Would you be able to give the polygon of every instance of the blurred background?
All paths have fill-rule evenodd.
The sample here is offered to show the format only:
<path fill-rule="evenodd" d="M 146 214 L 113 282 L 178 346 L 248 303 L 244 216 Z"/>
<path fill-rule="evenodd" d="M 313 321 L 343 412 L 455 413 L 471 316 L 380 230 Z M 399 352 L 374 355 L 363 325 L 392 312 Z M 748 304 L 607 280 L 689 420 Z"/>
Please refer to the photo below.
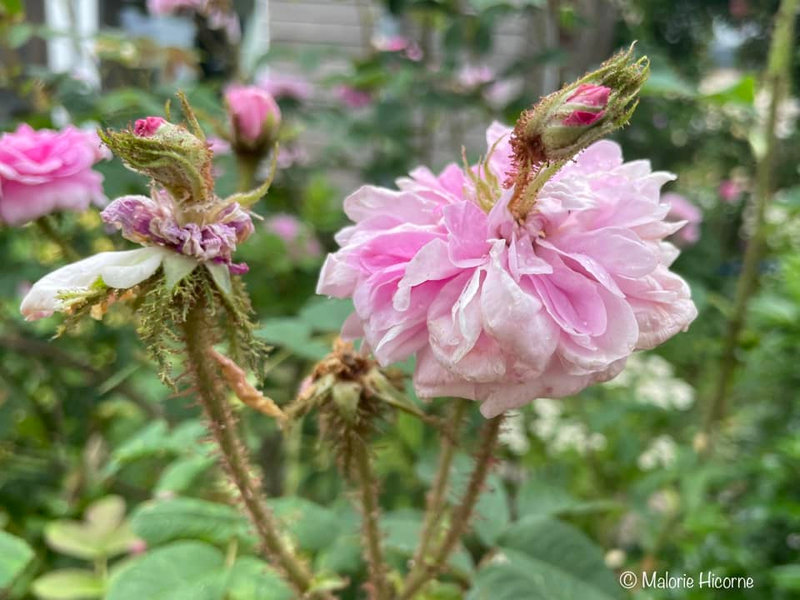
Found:
<path fill-rule="evenodd" d="M 759 286 L 745 306 L 746 321 L 733 349 L 737 364 L 721 397 L 719 372 L 746 240 L 754 228 L 752 197 L 769 100 L 762 81 L 778 0 L 279 0 L 190 2 L 67 0 L 0 0 L 0 131 L 12 131 L 23 121 L 36 128 L 125 127 L 139 117 L 163 114 L 165 101 L 185 89 L 213 143 L 218 193 L 233 193 L 240 175 L 222 95 L 231 81 L 256 85 L 273 95 L 282 109 L 276 179 L 267 198 L 256 205 L 258 233 L 236 255 L 251 266 L 245 278 L 263 338 L 275 347 L 258 383 L 281 404 L 290 401 L 315 361 L 324 356 L 351 306 L 313 295 L 319 269 L 338 229 L 346 223 L 341 201 L 362 183 L 388 185 L 421 163 L 436 169 L 485 152 L 484 130 L 493 119 L 512 125 L 521 111 L 633 42 L 651 61 L 652 74 L 630 125 L 616 134 L 627 160 L 644 159 L 679 176 L 669 187 L 675 217 L 689 222 L 672 240 L 683 249 L 674 269 L 689 281 L 700 315 L 689 330 L 653 352 L 637 354 L 619 378 L 562 401 L 539 400 L 508 418 L 500 467 L 482 501 L 476 528 L 453 566 L 454 584 L 429 598 L 528 598 L 502 588 L 517 575 L 498 578 L 493 559 L 521 552 L 539 560 L 527 569 L 575 592 L 558 598 L 713 598 L 786 600 L 800 597 L 800 205 L 797 85 L 779 106 L 773 190 L 765 215 L 766 251 L 758 266 Z M 124 306 L 52 341 L 59 318 L 26 324 L 18 313 L 19 300 L 34 280 L 76 255 L 131 246 L 106 230 L 95 210 L 50 215 L 51 236 L 35 225 L 0 227 L 0 535 L 0 598 L 105 598 L 115 571 L 177 540 L 194 539 L 223 549 L 238 535 L 237 514 L 222 513 L 229 492 L 222 483 L 192 399 L 172 396 L 149 364 Z M 285 438 L 267 417 L 244 412 L 243 426 L 268 490 L 314 563 L 352 578 L 342 597 L 361 598 L 357 521 L 329 455 L 315 445 L 316 424 L 310 420 Z M 376 448 L 392 560 L 409 559 L 439 445 L 435 434 L 412 417 L 401 415 L 384 427 Z M 700 589 L 625 591 L 616 584 L 616 572 L 640 569 L 753 577 L 755 588 L 712 592 Z M 109 496 L 116 512 L 110 522 L 119 543 L 106 545 L 66 524 Z M 146 181 L 114 160 L 99 164 L 107 197 L 146 192 Z M 58 580 L 46 576 L 63 569 L 83 569 L 83 580 Z M 559 562 L 576 564 L 573 574 L 554 573 Z M 278 598 L 239 590 L 230 598 Z M 523 539 L 510 532 L 531 530 L 542 534 Z M 476 431 L 481 419 L 475 410 L 469 426 Z"/>

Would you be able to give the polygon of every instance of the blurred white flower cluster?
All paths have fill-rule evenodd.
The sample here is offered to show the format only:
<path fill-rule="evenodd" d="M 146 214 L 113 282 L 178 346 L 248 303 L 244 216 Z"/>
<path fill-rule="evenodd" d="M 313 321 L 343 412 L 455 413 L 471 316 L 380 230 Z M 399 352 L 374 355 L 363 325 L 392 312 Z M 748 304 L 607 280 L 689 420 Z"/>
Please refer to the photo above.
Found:
<path fill-rule="evenodd" d="M 532 433 L 547 444 L 548 449 L 555 453 L 560 453 L 572 450 L 584 455 L 591 450 L 600 450 L 606 447 L 606 439 L 604 435 L 590 431 L 585 424 L 575 419 L 563 416 L 564 405 L 563 401 L 541 398 L 534 401 L 533 406 L 536 413 L 536 418 L 530 426 Z"/>
<path fill-rule="evenodd" d="M 639 467 L 645 471 L 650 471 L 660 467 L 669 467 L 674 463 L 677 455 L 677 447 L 676 443 L 672 437 L 668 435 L 660 435 L 652 440 L 649 446 L 639 457 L 637 462 Z"/>
<path fill-rule="evenodd" d="M 604 384 L 606 387 L 631 389 L 637 401 L 643 404 L 649 404 L 667 410 L 688 410 L 694 403 L 695 397 L 694 388 L 682 379 L 675 377 L 673 367 L 666 359 L 654 354 L 634 354 L 630 358 L 624 371 L 614 379 Z"/>

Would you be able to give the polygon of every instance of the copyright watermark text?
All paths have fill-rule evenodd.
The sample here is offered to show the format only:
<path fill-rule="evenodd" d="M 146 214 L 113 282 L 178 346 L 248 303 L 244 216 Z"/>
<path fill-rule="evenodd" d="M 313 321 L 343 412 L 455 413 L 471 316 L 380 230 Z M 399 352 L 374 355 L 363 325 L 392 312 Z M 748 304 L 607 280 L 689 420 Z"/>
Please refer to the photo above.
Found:
<path fill-rule="evenodd" d="M 626 589 L 632 589 L 636 588 L 645 589 L 707 589 L 720 590 L 751 589 L 755 587 L 755 583 L 752 577 L 744 576 L 720 576 L 711 571 L 705 571 L 695 575 L 689 575 L 685 573 L 678 575 L 669 572 L 645 571 L 638 572 L 630 571 L 624 571 L 619 576 L 619 584 Z"/>

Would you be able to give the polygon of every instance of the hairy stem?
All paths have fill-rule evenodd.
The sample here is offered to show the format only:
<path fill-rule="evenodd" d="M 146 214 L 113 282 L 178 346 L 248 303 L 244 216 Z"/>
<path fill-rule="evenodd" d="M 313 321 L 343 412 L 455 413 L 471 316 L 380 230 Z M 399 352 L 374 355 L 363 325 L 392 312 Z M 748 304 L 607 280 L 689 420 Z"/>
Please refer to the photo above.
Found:
<path fill-rule="evenodd" d="M 450 520 L 449 529 L 440 544 L 433 550 L 431 560 L 413 570 L 406 582 L 399 600 L 410 600 L 418 590 L 442 570 L 461 537 L 467 530 L 493 461 L 493 455 L 495 450 L 502 421 L 502 415 L 486 421 L 482 429 L 480 442 L 475 458 L 475 465 L 465 492 L 460 503 L 455 509 Z"/>
<path fill-rule="evenodd" d="M 437 530 L 445 504 L 449 482 L 452 463 L 455 453 L 459 431 L 467 405 L 467 401 L 462 399 L 454 399 L 449 417 L 447 434 L 442 441 L 442 445 L 434 481 L 426 500 L 426 510 L 419 545 L 415 553 L 412 565 L 412 570 L 423 566 L 431 543 Z"/>
<path fill-rule="evenodd" d="M 727 408 L 727 404 L 737 364 L 736 353 L 740 335 L 744 325 L 750 300 L 755 290 L 758 279 L 759 263 L 763 253 L 766 238 L 765 215 L 767 206 L 774 192 L 773 176 L 777 142 L 776 129 L 778 108 L 790 86 L 791 80 L 791 59 L 793 51 L 795 22 L 798 0 L 782 0 L 776 21 L 764 84 L 770 95 L 770 105 L 764 135 L 764 149 L 756 164 L 756 186 L 751 202 L 753 221 L 752 234 L 745 251 L 742 270 L 738 280 L 733 309 L 729 320 L 719 364 L 717 381 L 706 417 L 705 432 L 711 435 L 715 424 L 724 418 Z"/>
<path fill-rule="evenodd" d="M 59 231 L 52 221 L 48 216 L 39 217 L 35 222 L 37 227 L 42 234 L 58 246 L 64 259 L 74 263 L 81 258 L 79 254 Z"/>
<path fill-rule="evenodd" d="M 380 512 L 378 500 L 377 483 L 372 468 L 370 455 L 366 445 L 361 445 L 354 451 L 354 463 L 355 471 L 358 481 L 358 490 L 363 520 L 362 524 L 365 541 L 364 555 L 369 567 L 369 575 L 371 592 L 370 597 L 374 600 L 385 600 L 391 597 L 389 585 L 386 576 L 386 564 L 384 558 L 382 546 L 382 535 L 379 524 Z"/>
<path fill-rule="evenodd" d="M 189 311 L 182 327 L 186 350 L 187 366 L 194 380 L 197 397 L 204 411 L 209 428 L 220 451 L 222 463 L 231 481 L 239 492 L 242 502 L 266 553 L 275 567 L 279 569 L 300 597 L 305 597 L 312 585 L 312 577 L 308 567 L 292 550 L 281 535 L 277 521 L 263 499 L 258 479 L 253 473 L 245 447 L 238 437 L 235 418 L 225 395 L 224 388 L 208 352 L 213 344 L 206 312 L 205 298 L 201 297 Z M 321 595 L 316 597 L 331 599 L 331 595 Z"/>

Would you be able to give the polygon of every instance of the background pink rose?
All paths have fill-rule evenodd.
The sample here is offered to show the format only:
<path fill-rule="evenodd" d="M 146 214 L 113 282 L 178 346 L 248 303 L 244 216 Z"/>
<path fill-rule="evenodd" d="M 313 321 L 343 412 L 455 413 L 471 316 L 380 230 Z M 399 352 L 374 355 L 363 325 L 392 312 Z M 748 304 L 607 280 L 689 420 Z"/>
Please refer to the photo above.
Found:
<path fill-rule="evenodd" d="M 0 221 L 13 225 L 21 225 L 57 210 L 84 211 L 92 202 L 102 206 L 106 201 L 102 187 L 103 176 L 91 168 L 97 161 L 110 157 L 96 134 L 69 126 L 60 131 L 32 129 L 28 124 L 22 124 L 15 132 L 3 134 L 0 138 Z"/>
<path fill-rule="evenodd" d="M 234 130 L 235 140 L 246 145 L 255 145 L 263 141 L 271 139 L 276 135 L 281 119 L 280 109 L 272 96 L 262 88 L 254 86 L 231 85 L 224 95 Z"/>

